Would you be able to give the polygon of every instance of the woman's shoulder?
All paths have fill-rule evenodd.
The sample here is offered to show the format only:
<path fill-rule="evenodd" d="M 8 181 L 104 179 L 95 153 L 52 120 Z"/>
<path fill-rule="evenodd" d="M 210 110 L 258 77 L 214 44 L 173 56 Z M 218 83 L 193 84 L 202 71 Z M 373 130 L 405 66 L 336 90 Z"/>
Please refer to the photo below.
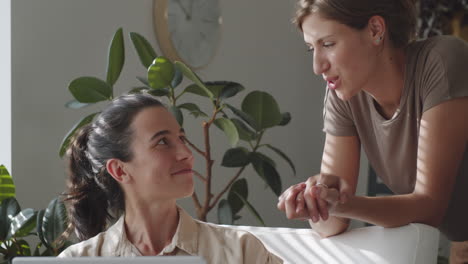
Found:
<path fill-rule="evenodd" d="M 115 256 L 116 254 L 122 239 L 122 229 L 123 221 L 121 217 L 115 224 L 110 227 L 105 231 L 99 233 L 93 237 L 83 241 L 77 243 L 70 246 L 61 253 L 58 257 L 68 257 L 91 256 Z"/>
<path fill-rule="evenodd" d="M 87 240 L 82 241 L 72 245 L 65 249 L 58 257 L 70 257 L 91 256 L 100 256 L 101 249 L 104 244 L 106 240 L 106 232 L 102 232 L 97 235 Z"/>
<path fill-rule="evenodd" d="M 448 65 L 452 62 L 456 61 L 459 62 L 468 63 L 468 43 L 460 38 L 449 35 L 441 35 L 429 38 L 425 40 L 418 41 L 410 45 L 410 49 L 416 50 L 419 55 L 419 60 L 431 60 L 438 63 L 442 62 Z"/>

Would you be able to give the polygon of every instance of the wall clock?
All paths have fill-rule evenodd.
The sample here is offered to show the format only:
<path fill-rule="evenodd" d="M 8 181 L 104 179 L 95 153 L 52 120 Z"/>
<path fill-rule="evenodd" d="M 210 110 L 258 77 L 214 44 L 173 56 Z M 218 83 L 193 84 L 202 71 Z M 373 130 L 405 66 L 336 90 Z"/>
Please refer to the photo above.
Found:
<path fill-rule="evenodd" d="M 154 0 L 154 23 L 155 31 L 160 48 L 164 55 L 174 61 L 176 60 L 181 61 L 196 69 L 207 65 L 213 59 L 220 41 L 222 19 L 221 14 L 219 0 Z"/>

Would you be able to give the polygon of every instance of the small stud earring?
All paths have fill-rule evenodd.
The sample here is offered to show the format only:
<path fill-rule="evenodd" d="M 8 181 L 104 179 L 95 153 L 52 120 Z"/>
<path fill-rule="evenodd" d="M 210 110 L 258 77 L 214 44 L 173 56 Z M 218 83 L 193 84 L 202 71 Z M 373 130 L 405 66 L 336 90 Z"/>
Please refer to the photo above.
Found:
<path fill-rule="evenodd" d="M 375 43 L 378 44 L 382 41 L 383 37 L 381 35 L 379 38 L 375 40 Z"/>

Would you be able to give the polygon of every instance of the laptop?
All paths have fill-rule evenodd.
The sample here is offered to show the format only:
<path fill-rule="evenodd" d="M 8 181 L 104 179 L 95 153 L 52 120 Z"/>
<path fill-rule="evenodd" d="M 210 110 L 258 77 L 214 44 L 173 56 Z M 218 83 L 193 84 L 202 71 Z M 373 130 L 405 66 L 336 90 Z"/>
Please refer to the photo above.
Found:
<path fill-rule="evenodd" d="M 193 256 L 142 256 L 140 257 L 81 257 L 67 258 L 45 257 L 15 257 L 12 263 L 15 264 L 39 264 L 37 263 L 46 264 L 207 264 L 201 257 Z"/>

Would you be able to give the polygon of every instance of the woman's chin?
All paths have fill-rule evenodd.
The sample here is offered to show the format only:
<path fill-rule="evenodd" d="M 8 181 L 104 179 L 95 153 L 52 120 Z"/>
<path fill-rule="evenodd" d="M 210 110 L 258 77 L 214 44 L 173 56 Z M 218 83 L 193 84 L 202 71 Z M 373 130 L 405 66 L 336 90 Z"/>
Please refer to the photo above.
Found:
<path fill-rule="evenodd" d="M 347 101 L 351 99 L 355 94 L 353 94 L 345 92 L 339 91 L 337 89 L 336 94 L 340 100 L 345 101 Z"/>
<path fill-rule="evenodd" d="M 186 188 L 184 188 L 184 193 L 182 198 L 191 197 L 193 195 L 194 191 L 194 185 L 192 180 L 191 183 L 187 184 Z"/>

